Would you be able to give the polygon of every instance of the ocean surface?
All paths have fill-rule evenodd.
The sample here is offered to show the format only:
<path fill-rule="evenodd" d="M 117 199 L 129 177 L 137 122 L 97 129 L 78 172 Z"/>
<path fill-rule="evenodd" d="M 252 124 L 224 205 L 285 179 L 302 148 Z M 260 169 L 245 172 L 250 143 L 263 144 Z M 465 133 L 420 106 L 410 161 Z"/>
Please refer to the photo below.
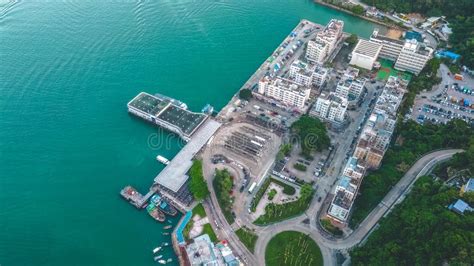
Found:
<path fill-rule="evenodd" d="M 346 31 L 368 37 L 374 28 L 373 24 L 315 4 L 310 0 L 236 1 L 193 1 L 171 0 L 143 1 L 0 1 L 0 265 L 153 265 L 152 249 L 164 242 L 171 242 L 170 237 L 162 235 L 164 225 L 155 222 L 143 211 L 138 211 L 119 197 L 119 190 L 129 183 L 145 193 L 154 177 L 164 167 L 155 160 L 157 153 L 171 159 L 179 150 L 180 143 L 177 138 L 129 115 L 125 104 L 140 91 L 165 94 L 186 102 L 191 109 L 199 111 L 207 102 L 220 109 L 303 17 L 325 25 L 331 18 L 344 19 Z M 176 258 L 171 248 L 166 248 L 163 256 Z"/>

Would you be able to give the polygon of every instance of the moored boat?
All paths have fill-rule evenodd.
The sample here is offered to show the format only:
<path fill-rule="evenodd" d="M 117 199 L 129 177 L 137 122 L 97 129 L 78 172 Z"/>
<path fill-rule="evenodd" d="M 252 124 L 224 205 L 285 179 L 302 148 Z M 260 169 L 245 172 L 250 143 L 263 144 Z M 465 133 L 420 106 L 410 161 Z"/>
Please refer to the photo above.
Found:
<path fill-rule="evenodd" d="M 160 245 L 158 248 L 157 246 L 154 250 L 153 248 L 153 253 L 156 253 L 160 251 L 162 247 Z"/>
<path fill-rule="evenodd" d="M 166 226 L 165 225 L 164 229 L 169 229 L 173 227 L 170 225 Z"/>
<path fill-rule="evenodd" d="M 160 210 L 161 210 L 166 214 L 173 216 L 174 216 L 178 213 L 177 212 L 176 208 L 175 208 L 165 200 L 163 199 L 161 199 L 161 201 L 159 205 Z"/>
<path fill-rule="evenodd" d="M 149 203 L 147 207 L 146 206 L 147 211 L 151 217 L 153 217 L 156 221 L 163 222 L 164 222 L 166 218 L 165 214 L 158 209 L 155 204 L 151 203 Z"/>
<path fill-rule="evenodd" d="M 154 261 L 157 261 L 163 257 L 163 255 L 159 255 L 154 257 Z"/>
<path fill-rule="evenodd" d="M 167 260 L 168 264 L 169 263 L 173 261 L 173 260 L 174 259 L 170 258 L 168 259 Z"/>
<path fill-rule="evenodd" d="M 166 261 L 164 260 L 158 260 L 158 263 L 162 264 L 166 264 Z"/>

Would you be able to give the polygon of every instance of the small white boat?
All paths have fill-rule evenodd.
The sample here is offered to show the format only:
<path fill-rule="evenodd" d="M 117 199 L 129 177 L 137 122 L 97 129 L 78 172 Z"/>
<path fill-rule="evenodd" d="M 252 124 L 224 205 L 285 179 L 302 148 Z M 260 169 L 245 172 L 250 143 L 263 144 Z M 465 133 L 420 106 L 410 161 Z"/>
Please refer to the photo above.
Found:
<path fill-rule="evenodd" d="M 160 256 L 155 256 L 154 259 L 154 261 L 157 261 L 163 257 L 163 255 L 158 255 Z"/>
<path fill-rule="evenodd" d="M 169 229 L 173 227 L 170 225 L 166 226 L 165 225 L 164 229 Z"/>
<path fill-rule="evenodd" d="M 157 246 L 154 250 L 153 248 L 153 253 L 156 253 L 160 251 L 162 247 L 160 245 L 158 248 Z"/>
<path fill-rule="evenodd" d="M 174 259 L 170 258 L 166 261 L 169 263 L 173 261 L 173 260 Z"/>
<path fill-rule="evenodd" d="M 158 263 L 162 264 L 166 264 L 166 261 L 164 260 L 158 260 Z"/>
<path fill-rule="evenodd" d="M 162 246 L 168 246 L 170 244 L 166 242 L 164 242 L 163 241 Z"/>
<path fill-rule="evenodd" d="M 166 165 L 170 164 L 169 163 L 169 160 L 164 157 L 160 155 L 159 155 L 156 157 L 157 161 L 158 161 Z"/>

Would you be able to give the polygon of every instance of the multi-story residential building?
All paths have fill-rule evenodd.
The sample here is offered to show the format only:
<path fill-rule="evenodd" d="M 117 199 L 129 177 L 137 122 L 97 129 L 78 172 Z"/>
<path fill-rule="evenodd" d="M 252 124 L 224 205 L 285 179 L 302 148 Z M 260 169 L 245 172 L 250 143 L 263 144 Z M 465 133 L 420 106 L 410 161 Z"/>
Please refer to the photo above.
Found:
<path fill-rule="evenodd" d="M 290 79 L 297 83 L 307 87 L 311 86 L 312 82 L 312 75 L 311 66 L 308 66 L 308 64 L 299 60 L 295 60 L 291 65 L 290 67 L 289 74 Z"/>
<path fill-rule="evenodd" d="M 289 77 L 295 82 L 304 86 L 310 87 L 308 86 L 314 85 L 319 88 L 323 85 L 327 78 L 328 74 L 328 69 L 325 68 L 318 64 L 314 65 L 310 65 L 306 63 L 299 60 L 296 60 L 291 64 L 289 72 Z"/>
<path fill-rule="evenodd" d="M 278 77 L 274 79 L 270 79 L 266 77 L 259 81 L 258 93 L 274 99 L 288 106 L 295 107 L 303 111 L 306 102 L 309 98 L 310 92 L 310 88 L 308 87 L 302 86 L 292 81 Z"/>
<path fill-rule="evenodd" d="M 395 69 L 405 71 L 411 72 L 415 74 L 419 74 L 426 64 L 428 60 L 432 58 L 433 49 L 427 47 L 423 44 L 421 44 L 415 39 L 411 39 L 406 41 L 395 64 Z"/>
<path fill-rule="evenodd" d="M 328 69 L 320 65 L 315 65 L 315 67 L 312 73 L 312 82 L 316 87 L 320 88 L 323 86 L 326 81 L 328 77 Z"/>
<path fill-rule="evenodd" d="M 339 97 L 347 99 L 351 101 L 358 99 L 362 93 L 367 79 L 361 78 L 357 78 L 359 70 L 351 67 L 348 67 L 344 73 L 343 77 L 341 79 L 338 83 L 336 87 L 335 94 Z"/>
<path fill-rule="evenodd" d="M 328 57 L 334 50 L 338 41 L 342 38 L 344 21 L 332 19 L 326 26 L 324 29 L 317 33 L 316 38 L 308 42 L 306 54 L 306 59 L 312 62 L 323 64 Z"/>
<path fill-rule="evenodd" d="M 310 111 L 310 115 L 321 119 L 321 120 L 329 122 L 338 125 L 344 122 L 346 116 L 347 108 L 347 100 L 339 97 L 332 93 L 328 94 L 321 94 L 317 100 L 314 106 Z"/>
<path fill-rule="evenodd" d="M 359 163 L 358 159 L 352 156 L 348 161 L 343 171 L 342 177 L 336 187 L 335 192 L 335 196 L 328 210 L 328 216 L 340 222 L 345 223 L 350 213 L 351 208 L 355 199 L 363 177 L 365 173 L 365 167 Z"/>
<path fill-rule="evenodd" d="M 395 127 L 396 119 L 396 113 L 401 102 L 405 91 L 405 84 L 395 77 L 390 76 L 384 88 L 382 93 L 377 100 L 374 108 L 362 131 L 353 155 L 360 160 L 365 161 L 366 167 L 374 169 L 379 167 L 385 152 L 388 148 L 393 131 Z"/>

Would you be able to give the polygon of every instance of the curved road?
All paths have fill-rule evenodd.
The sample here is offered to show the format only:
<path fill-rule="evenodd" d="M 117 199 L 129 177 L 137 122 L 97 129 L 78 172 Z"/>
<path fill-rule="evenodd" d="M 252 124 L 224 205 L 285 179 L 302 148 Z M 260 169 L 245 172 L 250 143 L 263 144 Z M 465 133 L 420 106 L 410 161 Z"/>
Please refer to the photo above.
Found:
<path fill-rule="evenodd" d="M 255 249 L 254 254 L 250 253 L 239 240 L 232 229 L 225 219 L 219 207 L 211 184 L 212 176 L 208 169 L 203 169 L 208 179 L 208 185 L 211 192 L 210 200 L 203 203 L 205 207 L 211 222 L 210 222 L 215 231 L 222 237 L 227 238 L 233 248 L 237 251 L 237 255 L 243 259 L 246 264 L 251 265 L 265 265 L 265 248 L 272 237 L 281 232 L 290 230 L 295 231 L 299 231 L 309 235 L 320 247 L 325 265 L 336 265 L 335 250 L 346 250 L 355 246 L 363 240 L 377 224 L 382 217 L 392 209 L 397 203 L 401 201 L 418 178 L 426 174 L 438 163 L 446 160 L 450 158 L 456 153 L 462 152 L 462 150 L 456 149 L 437 151 L 427 154 L 418 160 L 389 192 L 380 203 L 377 207 L 375 207 L 358 228 L 353 231 L 349 236 L 343 239 L 335 239 L 317 227 L 318 213 L 323 202 L 319 202 L 314 198 L 309 208 L 303 215 L 268 226 L 260 227 L 250 224 L 246 221 L 242 221 L 248 228 L 255 228 L 258 238 Z M 214 219 L 218 222 L 219 226 L 212 222 Z M 304 223 L 303 220 L 309 220 L 309 223 Z"/>
<path fill-rule="evenodd" d="M 425 175 L 438 163 L 446 160 L 450 158 L 456 153 L 462 152 L 462 150 L 456 149 L 431 152 L 419 159 L 407 172 L 398 183 L 394 186 L 377 207 L 375 207 L 372 211 L 354 232 L 344 239 L 335 239 L 331 238 L 319 230 L 316 225 L 317 219 L 317 213 L 321 205 L 314 201 L 308 210 L 305 215 L 273 225 L 262 228 L 258 234 L 259 236 L 256 246 L 255 253 L 257 257 L 258 265 L 265 265 L 265 250 L 266 246 L 272 237 L 277 234 L 284 231 L 291 230 L 300 231 L 310 235 L 317 243 L 321 249 L 325 265 L 336 265 L 333 250 L 343 250 L 348 249 L 357 245 L 365 238 L 384 215 L 405 196 L 411 187 L 419 177 Z M 310 223 L 307 225 L 302 222 L 309 217 Z"/>

